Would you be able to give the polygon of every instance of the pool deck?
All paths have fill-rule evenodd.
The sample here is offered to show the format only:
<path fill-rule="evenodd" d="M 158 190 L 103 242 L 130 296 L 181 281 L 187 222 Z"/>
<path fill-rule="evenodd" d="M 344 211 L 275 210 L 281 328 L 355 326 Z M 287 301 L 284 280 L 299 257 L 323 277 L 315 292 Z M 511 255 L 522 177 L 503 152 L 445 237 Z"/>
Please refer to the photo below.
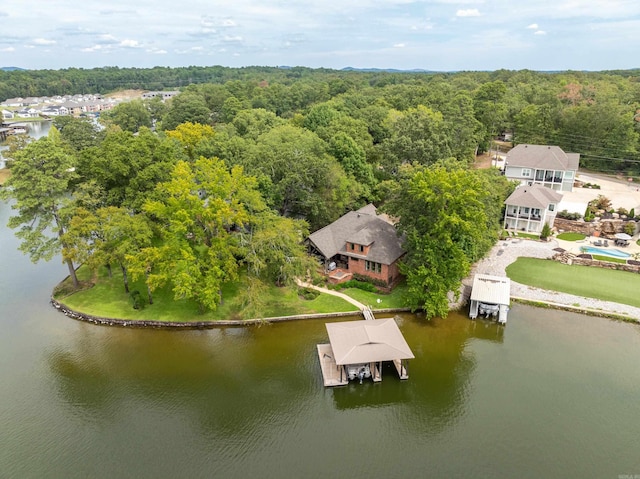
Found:
<path fill-rule="evenodd" d="M 615 245 L 615 240 L 608 240 L 610 246 L 606 247 L 601 245 L 599 247 L 593 244 L 598 240 L 603 241 L 603 239 L 591 236 L 579 241 L 567 241 L 556 238 L 553 238 L 558 242 L 558 246 L 573 254 L 582 254 L 581 247 L 591 247 L 600 249 L 604 252 L 612 250 L 616 250 L 628 254 L 630 259 L 635 254 L 640 252 L 640 247 L 636 243 L 638 238 L 634 236 L 629 245 L 625 247 L 620 247 Z M 614 256 L 620 258 L 620 256 Z"/>

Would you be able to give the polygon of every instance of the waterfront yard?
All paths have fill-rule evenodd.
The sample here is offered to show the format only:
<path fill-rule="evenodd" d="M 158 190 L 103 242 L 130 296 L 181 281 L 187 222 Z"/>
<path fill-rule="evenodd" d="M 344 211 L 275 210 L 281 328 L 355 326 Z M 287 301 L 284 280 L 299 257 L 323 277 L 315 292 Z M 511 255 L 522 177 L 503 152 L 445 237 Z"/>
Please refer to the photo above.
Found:
<path fill-rule="evenodd" d="M 340 298 L 322 293 L 311 299 L 303 299 L 298 288 L 269 286 L 253 293 L 254 303 L 248 303 L 248 293 L 249 289 L 244 281 L 225 285 L 222 292 L 223 302 L 215 311 L 200 312 L 197 303 L 192 300 L 175 300 L 169 287 L 160 288 L 153 293 L 153 305 L 148 305 L 146 287 L 143 281 L 130 282 L 130 291 L 139 291 L 144 307 L 137 310 L 133 308 L 130 296 L 125 293 L 120 270 L 113 269 L 113 278 L 108 277 L 106 268 L 102 268 L 94 278 L 86 267 L 78 270 L 80 280 L 93 286 L 65 297 L 55 296 L 72 309 L 91 315 L 105 317 L 135 320 L 151 320 L 185 322 L 192 321 L 214 321 L 218 320 L 263 318 L 304 314 L 358 311 L 356 307 Z"/>
<path fill-rule="evenodd" d="M 521 257 L 513 263 L 506 267 L 506 274 L 515 282 L 538 288 L 585 297 L 640 307 L 640 297 L 636 294 L 640 287 L 640 275 L 629 272 L 612 270 L 601 268 L 576 265 L 568 265 L 549 260 Z"/>

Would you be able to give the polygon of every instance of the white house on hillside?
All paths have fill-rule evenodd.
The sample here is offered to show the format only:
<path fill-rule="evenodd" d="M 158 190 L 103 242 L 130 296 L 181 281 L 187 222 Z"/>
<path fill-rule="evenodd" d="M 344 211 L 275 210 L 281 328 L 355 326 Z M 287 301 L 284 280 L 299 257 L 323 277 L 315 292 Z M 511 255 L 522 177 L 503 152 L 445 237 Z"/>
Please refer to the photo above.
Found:
<path fill-rule="evenodd" d="M 531 186 L 520 186 L 505 200 L 504 204 L 506 205 L 504 223 L 503 228 L 533 233 L 540 233 L 545 223 L 548 223 L 552 229 L 556 215 L 558 205 L 562 198 L 561 194 L 554 190 L 543 186 L 535 184 Z"/>
<path fill-rule="evenodd" d="M 505 164 L 505 176 L 510 179 L 518 181 L 523 185 L 539 185 L 559 191 L 572 191 L 579 164 L 579 153 L 566 153 L 558 146 L 520 144 L 510 150 L 506 157 Z"/>

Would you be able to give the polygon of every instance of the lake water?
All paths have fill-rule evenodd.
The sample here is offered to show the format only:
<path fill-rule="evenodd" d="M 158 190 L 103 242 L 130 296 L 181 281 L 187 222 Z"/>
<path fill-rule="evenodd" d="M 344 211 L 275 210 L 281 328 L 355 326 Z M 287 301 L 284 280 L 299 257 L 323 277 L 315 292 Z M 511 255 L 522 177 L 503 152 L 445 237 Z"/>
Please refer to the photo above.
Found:
<path fill-rule="evenodd" d="M 50 121 L 35 121 L 33 122 L 25 122 L 27 133 L 34 138 L 37 139 L 47 135 L 50 129 L 52 122 Z M 0 168 L 5 168 L 5 161 L 2 155 L 2 151 L 8 148 L 6 145 L 0 145 Z"/>
<path fill-rule="evenodd" d="M 66 271 L 58 261 L 34 265 L 17 251 L 18 242 L 6 225 L 9 207 L 0 202 L 0 299 L 2 304 L 0 350 L 0 476 L 4 478 L 134 477 L 139 478 L 372 478 L 455 477 L 478 478 L 613 478 L 640 473 L 640 326 L 514 304 L 506 328 L 456 315 L 430 322 L 409 314 L 397 318 L 416 359 L 409 362 L 409 380 L 401 382 L 387 368 L 381 382 L 329 389 L 323 387 L 315 345 L 328 339 L 323 320 L 251 327 L 193 331 L 164 331 L 101 327 L 70 320 L 48 306 L 49 292 Z"/>

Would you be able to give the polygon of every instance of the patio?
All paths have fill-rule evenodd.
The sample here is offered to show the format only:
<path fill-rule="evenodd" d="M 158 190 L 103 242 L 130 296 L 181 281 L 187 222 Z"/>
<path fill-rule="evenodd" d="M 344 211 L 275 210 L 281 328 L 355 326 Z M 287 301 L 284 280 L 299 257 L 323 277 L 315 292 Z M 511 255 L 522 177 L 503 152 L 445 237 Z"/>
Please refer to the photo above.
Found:
<path fill-rule="evenodd" d="M 640 247 L 636 243 L 637 237 L 632 237 L 628 240 L 615 238 L 611 239 L 605 239 L 600 237 L 590 236 L 582 240 L 574 241 L 568 241 L 556 238 L 553 239 L 557 242 L 559 247 L 573 254 L 577 255 L 582 253 L 581 248 L 585 246 L 590 246 L 599 247 L 604 249 L 611 248 L 624 248 L 624 252 L 632 256 L 637 253 L 640 254 Z"/>

